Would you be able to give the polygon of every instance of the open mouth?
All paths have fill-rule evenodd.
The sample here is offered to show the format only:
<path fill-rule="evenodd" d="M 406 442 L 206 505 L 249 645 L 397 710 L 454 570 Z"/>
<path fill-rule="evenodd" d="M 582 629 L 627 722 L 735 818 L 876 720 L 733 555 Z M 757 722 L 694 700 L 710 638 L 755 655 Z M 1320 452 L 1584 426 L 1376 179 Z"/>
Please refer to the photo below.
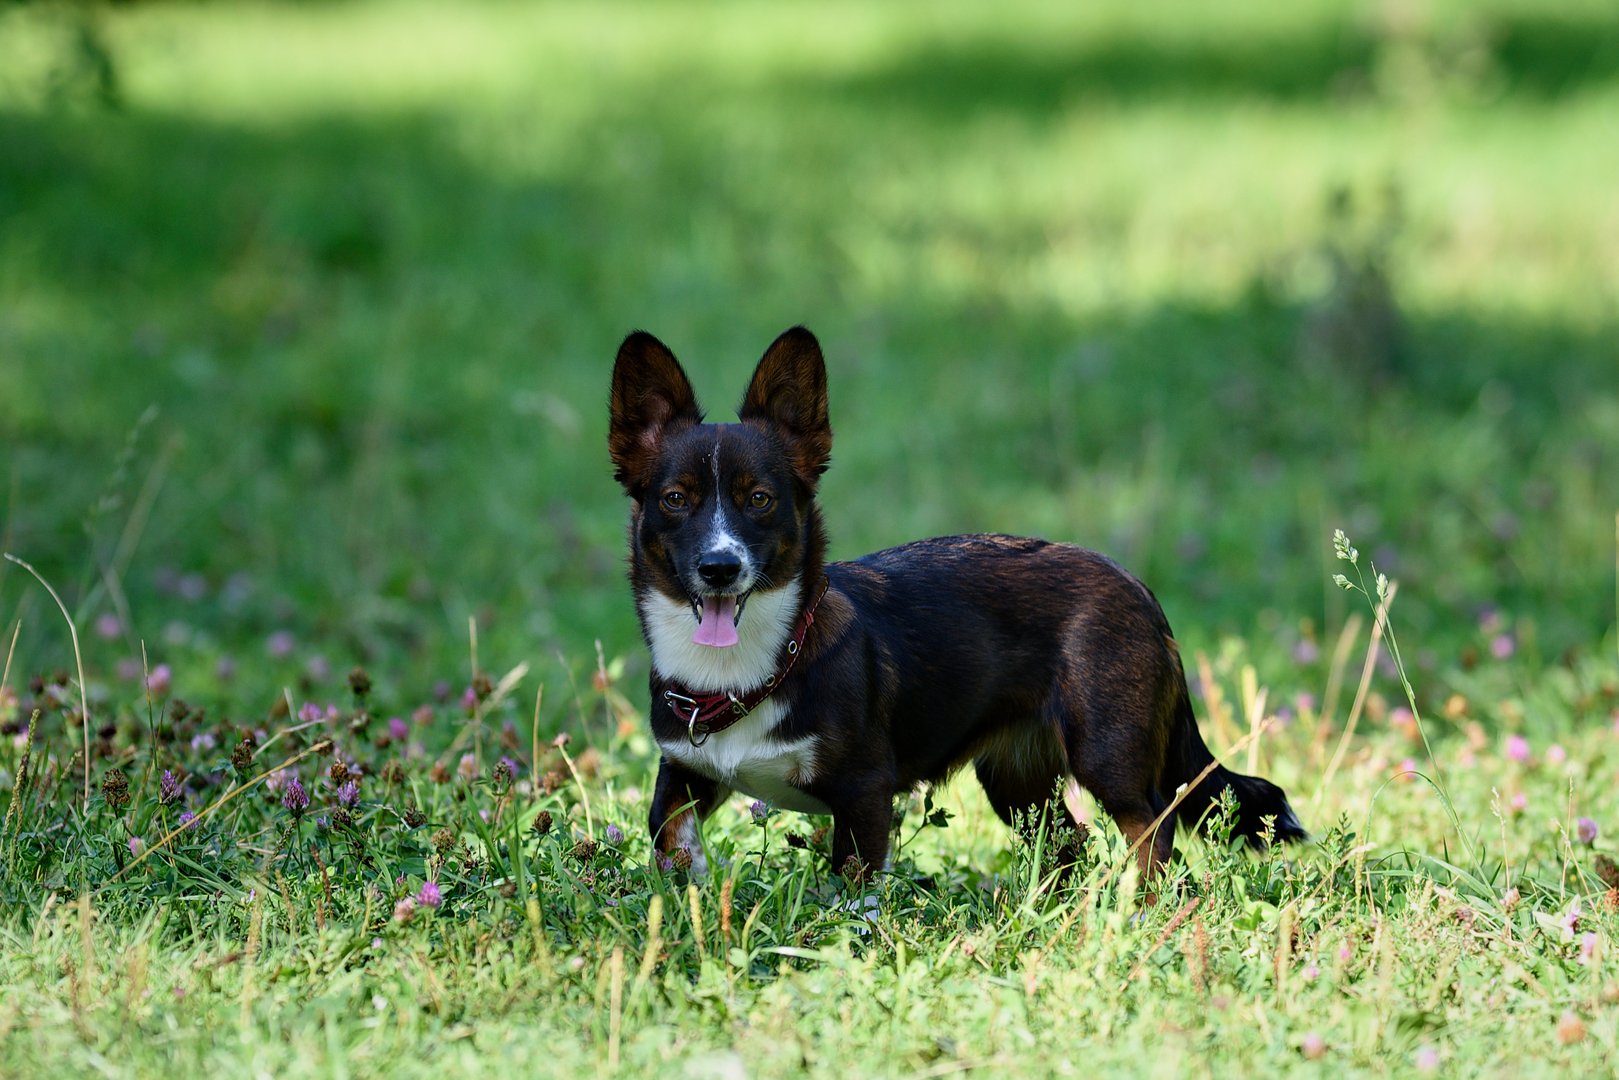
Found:
<path fill-rule="evenodd" d="M 698 624 L 692 639 L 694 643 L 719 648 L 726 648 L 736 645 L 739 639 L 737 631 L 749 593 L 737 595 L 709 595 L 689 598 Z"/>

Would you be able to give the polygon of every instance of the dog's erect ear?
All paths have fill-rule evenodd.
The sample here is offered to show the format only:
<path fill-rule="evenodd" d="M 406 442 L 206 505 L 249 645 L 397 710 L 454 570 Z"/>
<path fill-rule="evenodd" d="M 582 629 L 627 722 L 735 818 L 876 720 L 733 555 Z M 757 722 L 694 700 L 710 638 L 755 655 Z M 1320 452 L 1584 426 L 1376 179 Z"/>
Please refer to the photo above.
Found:
<path fill-rule="evenodd" d="M 632 496 L 639 497 L 651 479 L 652 467 L 663 439 L 673 431 L 702 422 L 703 415 L 685 373 L 672 353 L 658 339 L 641 330 L 630 334 L 619 348 L 613 371 L 610 406 L 609 448 L 617 479 Z"/>
<path fill-rule="evenodd" d="M 823 355 L 815 336 L 801 326 L 784 331 L 767 349 L 754 374 L 738 412 L 741 421 L 763 420 L 777 425 L 785 434 L 796 474 L 812 488 L 829 463 L 832 438 L 828 406 L 827 379 Z"/>

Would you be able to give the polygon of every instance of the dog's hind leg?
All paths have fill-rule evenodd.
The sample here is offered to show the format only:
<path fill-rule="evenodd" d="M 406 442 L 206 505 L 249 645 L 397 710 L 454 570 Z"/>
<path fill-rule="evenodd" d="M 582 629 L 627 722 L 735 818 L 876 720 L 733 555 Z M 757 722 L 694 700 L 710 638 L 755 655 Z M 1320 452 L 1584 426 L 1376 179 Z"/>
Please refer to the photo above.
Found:
<path fill-rule="evenodd" d="M 1054 695 L 1062 702 L 1062 723 L 1069 767 L 1074 778 L 1093 795 L 1135 849 L 1144 880 L 1150 879 L 1172 854 L 1175 823 L 1173 815 L 1153 826 L 1167 805 L 1161 786 L 1165 770 L 1171 702 L 1165 677 L 1161 686 L 1151 666 L 1129 657 L 1127 648 L 1106 663 L 1089 662 L 1083 676 L 1062 680 Z"/>
<path fill-rule="evenodd" d="M 995 812 L 1009 827 L 1020 828 L 1030 841 L 1039 829 L 1065 825 L 1075 835 L 1071 846 L 1058 853 L 1060 863 L 1074 863 L 1088 831 L 1062 796 L 1069 774 L 1059 738 L 1048 728 L 1032 725 L 1020 730 L 1009 731 L 982 747 L 973 762 L 975 773 Z M 1062 811 L 1055 822 L 1049 812 L 1053 800 L 1061 801 Z"/>

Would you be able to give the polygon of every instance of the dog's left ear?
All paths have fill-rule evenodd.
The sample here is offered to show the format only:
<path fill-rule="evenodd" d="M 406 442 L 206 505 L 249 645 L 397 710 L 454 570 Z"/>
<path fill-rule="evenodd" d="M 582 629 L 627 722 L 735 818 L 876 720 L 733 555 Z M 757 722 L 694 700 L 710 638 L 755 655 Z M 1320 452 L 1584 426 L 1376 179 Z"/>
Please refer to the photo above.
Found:
<path fill-rule="evenodd" d="M 741 421 L 762 420 L 778 425 L 785 436 L 796 474 L 812 488 L 829 464 L 832 435 L 829 419 L 826 369 L 821 349 L 812 333 L 800 325 L 783 332 L 765 352 L 753 376 L 738 412 Z"/>

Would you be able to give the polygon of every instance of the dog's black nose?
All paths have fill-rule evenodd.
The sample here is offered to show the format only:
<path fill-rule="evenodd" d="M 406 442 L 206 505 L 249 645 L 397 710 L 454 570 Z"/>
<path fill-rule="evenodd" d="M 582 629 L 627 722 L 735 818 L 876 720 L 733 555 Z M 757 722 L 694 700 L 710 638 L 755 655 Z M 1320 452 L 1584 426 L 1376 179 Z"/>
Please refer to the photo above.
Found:
<path fill-rule="evenodd" d="M 738 555 L 725 551 L 705 553 L 697 568 L 699 575 L 706 584 L 714 588 L 724 588 L 737 580 L 741 569 L 741 561 Z"/>

